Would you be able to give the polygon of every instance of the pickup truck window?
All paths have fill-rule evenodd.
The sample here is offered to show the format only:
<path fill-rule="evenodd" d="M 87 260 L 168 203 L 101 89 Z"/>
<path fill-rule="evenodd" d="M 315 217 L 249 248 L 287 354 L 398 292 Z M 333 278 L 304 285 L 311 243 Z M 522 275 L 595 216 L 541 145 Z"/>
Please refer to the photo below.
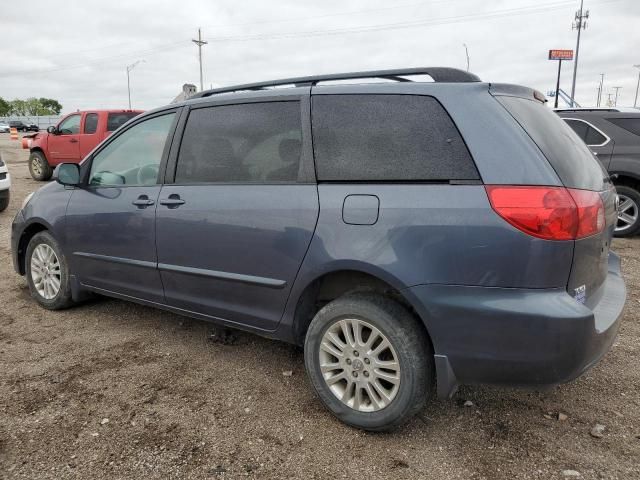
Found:
<path fill-rule="evenodd" d="M 119 113 L 109 113 L 107 121 L 107 131 L 111 132 L 114 131 L 129 120 L 139 115 L 139 112 L 121 112 Z"/>
<path fill-rule="evenodd" d="M 91 167 L 89 184 L 93 186 L 134 186 L 152 185 L 156 183 L 163 150 L 172 125 L 175 114 L 171 113 L 146 120 L 128 129 L 119 135 L 93 158 Z"/>
<path fill-rule="evenodd" d="M 85 118 L 84 130 L 83 133 L 88 134 L 92 134 L 97 131 L 98 121 L 98 113 L 88 113 Z"/>
<path fill-rule="evenodd" d="M 58 128 L 61 134 L 77 134 L 80 132 L 80 128 L 81 114 L 75 114 L 68 117 L 61 122 Z"/>

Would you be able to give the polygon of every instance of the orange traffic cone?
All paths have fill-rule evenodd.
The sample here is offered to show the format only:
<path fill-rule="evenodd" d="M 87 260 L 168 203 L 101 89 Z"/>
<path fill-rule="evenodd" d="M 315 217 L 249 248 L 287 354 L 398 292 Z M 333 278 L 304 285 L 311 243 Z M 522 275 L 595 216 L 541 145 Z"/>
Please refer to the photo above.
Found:
<path fill-rule="evenodd" d="M 15 128 L 10 128 L 10 139 L 13 140 L 17 140 L 19 139 L 17 129 Z"/>

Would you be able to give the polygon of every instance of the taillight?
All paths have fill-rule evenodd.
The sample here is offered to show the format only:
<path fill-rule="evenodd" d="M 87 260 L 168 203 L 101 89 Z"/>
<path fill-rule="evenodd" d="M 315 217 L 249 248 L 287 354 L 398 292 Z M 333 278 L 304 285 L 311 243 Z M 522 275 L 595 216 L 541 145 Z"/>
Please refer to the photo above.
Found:
<path fill-rule="evenodd" d="M 604 207 L 598 192 L 561 187 L 485 185 L 491 205 L 495 212 L 516 228 L 526 233 L 539 238 L 551 240 L 572 240 L 587 237 L 601 232 L 605 227 L 604 214 Z"/>

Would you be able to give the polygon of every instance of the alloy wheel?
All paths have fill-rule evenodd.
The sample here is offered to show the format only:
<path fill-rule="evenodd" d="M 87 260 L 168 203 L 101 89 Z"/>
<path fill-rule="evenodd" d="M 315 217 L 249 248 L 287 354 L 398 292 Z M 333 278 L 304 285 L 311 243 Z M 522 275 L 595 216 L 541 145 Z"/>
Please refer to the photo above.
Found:
<path fill-rule="evenodd" d="M 631 198 L 623 194 L 618 194 L 619 204 L 617 221 L 615 231 L 619 233 L 623 232 L 633 227 L 638 220 L 639 208 L 635 201 Z"/>
<path fill-rule="evenodd" d="M 40 162 L 38 157 L 34 157 L 31 162 L 31 164 L 33 172 L 36 176 L 40 176 L 42 172 Z"/>
<path fill-rule="evenodd" d="M 387 337 L 376 327 L 361 319 L 345 318 L 336 322 L 327 329 L 323 336 L 319 351 L 320 369 L 325 382 L 333 394 L 344 404 L 355 410 L 362 412 L 371 412 L 378 411 L 388 406 L 397 395 L 400 384 L 400 365 L 397 354 Z"/>
<path fill-rule="evenodd" d="M 54 299 L 60 290 L 61 284 L 61 268 L 59 260 L 54 250 L 49 245 L 42 243 L 37 246 L 33 251 L 30 264 L 31 270 L 31 277 L 34 286 L 39 295 L 48 300 Z"/>

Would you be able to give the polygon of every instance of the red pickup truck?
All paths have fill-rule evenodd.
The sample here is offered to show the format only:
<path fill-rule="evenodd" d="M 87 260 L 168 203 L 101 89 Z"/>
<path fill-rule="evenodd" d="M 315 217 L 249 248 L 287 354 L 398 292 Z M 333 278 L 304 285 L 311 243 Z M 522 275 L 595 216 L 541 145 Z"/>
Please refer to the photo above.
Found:
<path fill-rule="evenodd" d="M 53 172 L 53 167 L 64 162 L 73 162 L 78 163 L 92 150 L 115 130 L 129 120 L 143 112 L 136 110 L 91 110 L 89 111 L 75 112 L 66 116 L 55 126 L 49 127 L 46 132 L 41 132 L 23 137 L 23 148 L 30 149 L 29 168 L 32 177 L 36 180 L 44 181 L 49 179 Z"/>

